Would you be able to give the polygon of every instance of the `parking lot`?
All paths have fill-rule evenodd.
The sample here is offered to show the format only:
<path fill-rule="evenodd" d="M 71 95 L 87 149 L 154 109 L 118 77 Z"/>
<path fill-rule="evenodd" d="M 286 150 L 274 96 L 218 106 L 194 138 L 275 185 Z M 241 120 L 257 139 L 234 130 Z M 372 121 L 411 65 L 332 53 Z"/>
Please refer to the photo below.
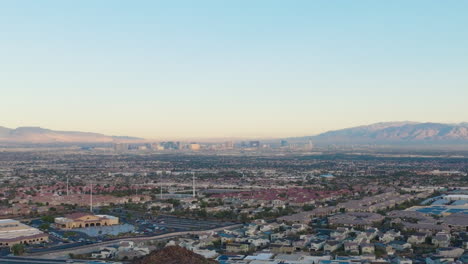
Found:
<path fill-rule="evenodd" d="M 152 220 L 137 220 L 138 225 L 139 227 L 138 231 L 148 235 L 184 231 L 189 231 L 204 230 L 211 229 L 235 224 L 231 222 L 223 222 L 202 220 L 183 218 L 172 216 L 167 216 L 163 215 L 156 218 Z"/>
<path fill-rule="evenodd" d="M 203 220 L 184 218 L 180 218 L 175 216 L 161 215 L 154 217 L 146 217 L 142 215 L 137 215 L 132 218 L 126 218 L 123 213 L 120 218 L 121 222 L 120 226 L 97 227 L 66 230 L 58 229 L 51 225 L 48 231 L 50 242 L 45 244 L 31 245 L 28 248 L 28 252 L 46 252 L 50 250 L 63 249 L 76 247 L 88 244 L 92 244 L 104 241 L 109 241 L 117 238 L 128 237 L 156 236 L 176 232 L 207 230 L 236 224 L 232 222 L 226 222 Z M 39 227 L 43 222 L 40 220 L 33 220 L 31 226 Z M 106 228 L 110 230 L 102 230 L 99 228 Z"/>
<path fill-rule="evenodd" d="M 58 259 L 47 259 L 41 258 L 25 257 L 21 257 L 10 256 L 6 257 L 0 257 L 0 263 L 5 264 L 44 264 L 79 264 L 77 263 L 86 264 L 120 264 L 123 262 L 96 261 L 94 259 L 93 261 L 89 260 L 80 260 Z"/>
<path fill-rule="evenodd" d="M 422 212 L 421 213 L 437 215 L 441 215 L 457 213 L 461 213 L 468 214 L 468 210 L 466 207 L 462 206 L 455 206 L 435 205 L 430 205 L 432 206 L 420 207 L 414 207 L 407 210 Z"/>

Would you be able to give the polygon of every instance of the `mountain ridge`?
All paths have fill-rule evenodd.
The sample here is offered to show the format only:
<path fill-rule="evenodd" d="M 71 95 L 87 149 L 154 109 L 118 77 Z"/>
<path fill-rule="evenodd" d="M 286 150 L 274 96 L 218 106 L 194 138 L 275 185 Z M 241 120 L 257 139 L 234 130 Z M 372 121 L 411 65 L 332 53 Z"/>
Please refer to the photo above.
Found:
<path fill-rule="evenodd" d="M 142 140 L 141 138 L 121 136 L 111 136 L 98 133 L 88 132 L 53 130 L 39 127 L 31 126 L 20 127 L 12 129 L 6 127 L 0 126 L 0 142 L 5 143 L 106 143 L 128 141 L 135 141 Z"/>
<path fill-rule="evenodd" d="M 319 143 L 327 143 L 340 144 L 344 143 L 351 144 L 356 144 L 395 143 L 455 143 L 457 142 L 468 143 L 468 123 L 464 122 L 463 123 L 451 124 L 428 122 L 419 122 L 404 121 L 400 122 L 384 122 L 361 126 L 329 131 L 314 136 L 302 137 L 304 139 L 309 139 Z"/>
<path fill-rule="evenodd" d="M 385 144 L 438 143 L 459 143 L 468 144 L 468 122 L 455 123 L 455 124 L 428 122 L 397 121 L 395 122 L 383 122 L 329 131 L 313 136 L 297 137 L 287 138 L 293 142 L 312 140 L 314 144 Z M 11 129 L 6 127 L 0 126 L 0 143 L 38 144 L 61 143 L 98 143 L 131 142 L 144 141 L 145 139 L 135 137 L 121 136 L 111 136 L 98 133 L 89 132 L 69 131 L 52 130 L 35 126 L 27 126 Z"/>

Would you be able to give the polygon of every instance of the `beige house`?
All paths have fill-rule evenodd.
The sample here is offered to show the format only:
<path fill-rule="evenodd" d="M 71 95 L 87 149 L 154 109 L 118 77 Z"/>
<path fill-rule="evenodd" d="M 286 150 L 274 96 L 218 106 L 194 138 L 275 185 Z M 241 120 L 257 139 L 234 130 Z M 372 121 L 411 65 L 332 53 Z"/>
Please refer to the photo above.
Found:
<path fill-rule="evenodd" d="M 227 252 L 236 253 L 245 253 L 249 251 L 250 247 L 251 246 L 247 243 L 230 243 L 226 245 L 226 250 Z"/>
<path fill-rule="evenodd" d="M 89 213 L 75 213 L 62 217 L 55 218 L 55 224 L 58 228 L 65 229 L 83 228 L 87 227 L 102 226 L 108 226 L 115 225 L 119 224 L 119 218 L 114 216 L 106 215 L 96 215 Z"/>

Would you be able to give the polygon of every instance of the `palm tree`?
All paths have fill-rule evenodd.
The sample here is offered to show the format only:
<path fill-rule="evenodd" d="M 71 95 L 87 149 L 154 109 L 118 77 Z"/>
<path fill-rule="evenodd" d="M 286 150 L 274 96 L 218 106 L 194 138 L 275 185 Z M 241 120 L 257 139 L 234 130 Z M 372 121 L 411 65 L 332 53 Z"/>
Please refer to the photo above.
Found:
<path fill-rule="evenodd" d="M 12 251 L 14 255 L 18 256 L 24 254 L 25 250 L 25 248 L 23 244 L 16 244 L 12 246 L 11 251 Z"/>

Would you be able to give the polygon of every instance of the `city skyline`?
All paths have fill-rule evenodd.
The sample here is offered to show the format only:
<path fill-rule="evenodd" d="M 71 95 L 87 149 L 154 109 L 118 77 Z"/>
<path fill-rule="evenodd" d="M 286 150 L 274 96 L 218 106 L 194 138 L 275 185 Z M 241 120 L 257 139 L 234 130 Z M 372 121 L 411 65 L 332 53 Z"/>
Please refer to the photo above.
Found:
<path fill-rule="evenodd" d="M 55 1 L 31 2 L 27 4 L 5 3 L 0 12 L 0 27 L 4 33 L 0 37 L 0 63 L 2 95 L 0 112 L 4 113 L 0 125 L 13 128 L 21 126 L 38 126 L 58 130 L 95 132 L 110 135 L 125 135 L 148 138 L 264 138 L 312 135 L 331 130 L 379 122 L 408 120 L 426 122 L 457 123 L 466 121 L 467 106 L 468 35 L 464 33 L 468 20 L 464 12 L 468 4 L 462 2 L 447 4 L 434 1 L 422 1 L 383 3 L 368 1 L 341 3 L 299 1 L 286 6 L 280 1 L 238 1 L 226 4 L 213 1 L 189 2 L 163 2 L 117 3 L 108 1 L 71 3 Z"/>

